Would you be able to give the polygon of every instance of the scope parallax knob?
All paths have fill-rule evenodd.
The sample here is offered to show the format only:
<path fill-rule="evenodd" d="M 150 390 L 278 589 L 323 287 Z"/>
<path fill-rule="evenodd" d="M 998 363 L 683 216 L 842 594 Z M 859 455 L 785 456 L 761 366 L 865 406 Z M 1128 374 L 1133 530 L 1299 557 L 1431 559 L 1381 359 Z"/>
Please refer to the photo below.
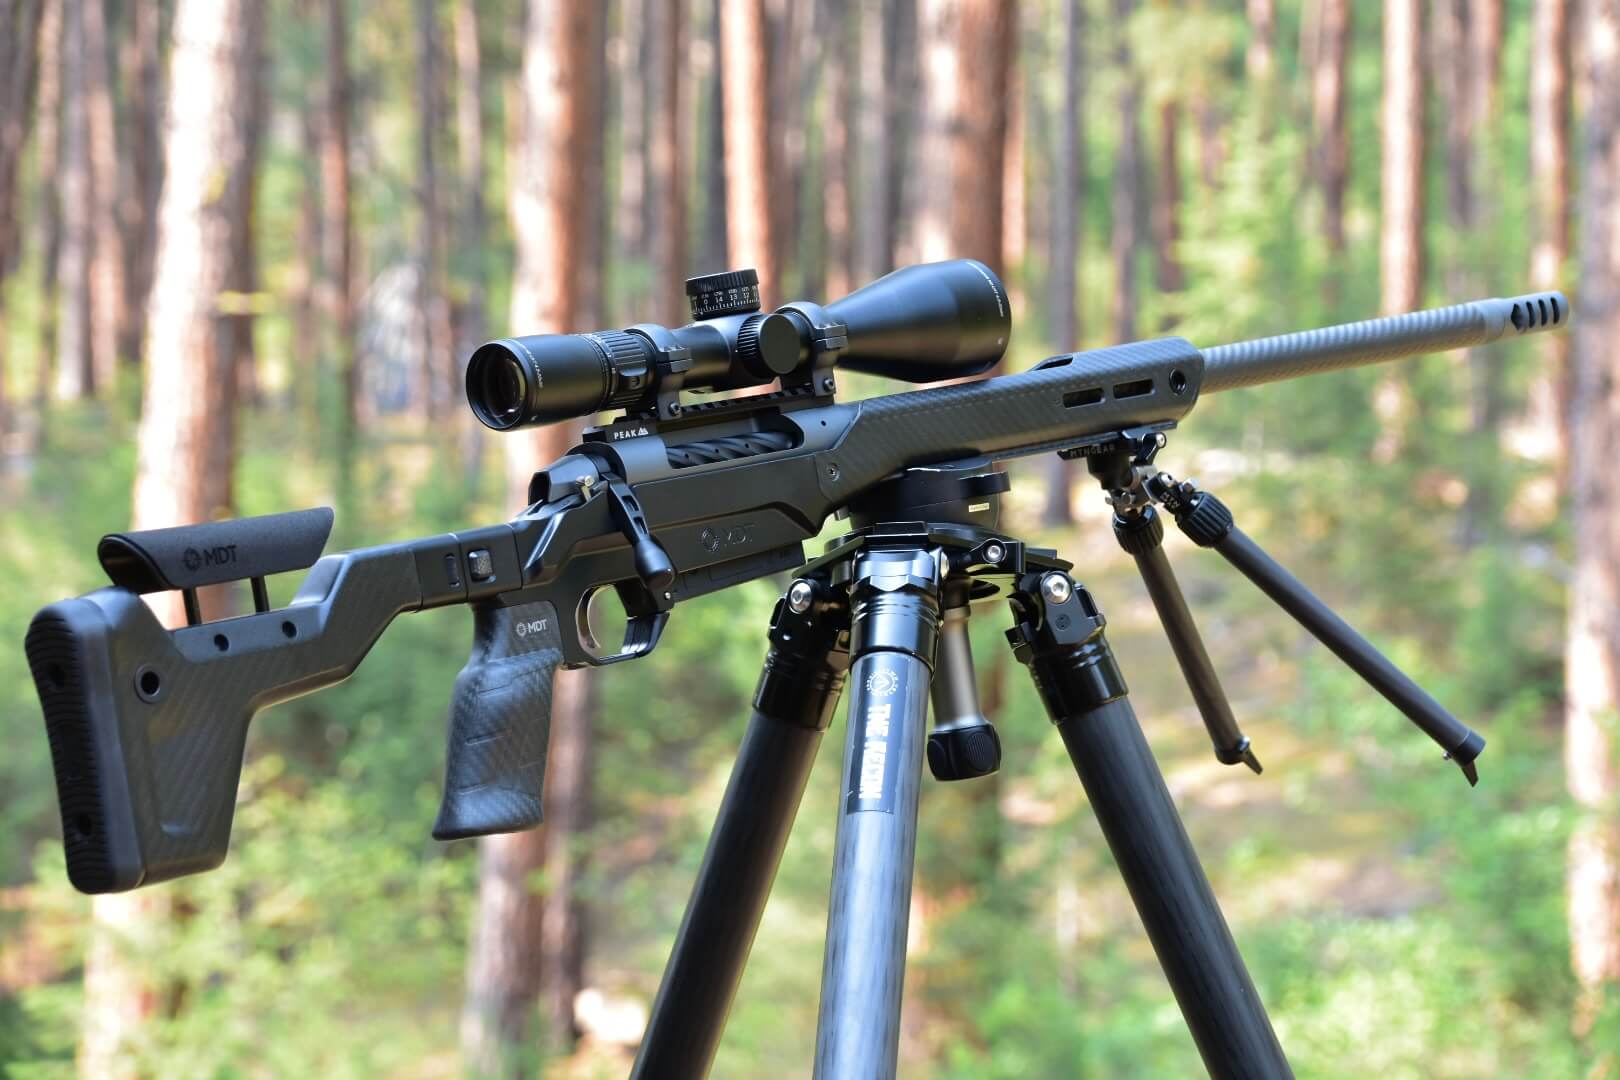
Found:
<path fill-rule="evenodd" d="M 737 331 L 736 342 L 736 357 L 746 369 L 757 377 L 767 380 L 790 373 L 799 365 L 802 349 L 798 330 L 790 316 L 778 313 L 754 315 L 745 321 Z"/>
<path fill-rule="evenodd" d="M 728 315 L 752 313 L 761 310 L 758 274 L 752 267 L 698 276 L 686 280 L 685 289 L 693 320 L 703 320 Z"/>

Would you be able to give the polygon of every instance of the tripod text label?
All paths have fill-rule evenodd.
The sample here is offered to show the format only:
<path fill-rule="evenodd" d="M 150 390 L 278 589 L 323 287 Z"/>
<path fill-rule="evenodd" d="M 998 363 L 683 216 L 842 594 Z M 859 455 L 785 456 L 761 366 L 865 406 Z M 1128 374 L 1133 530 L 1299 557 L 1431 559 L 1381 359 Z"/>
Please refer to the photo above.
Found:
<path fill-rule="evenodd" d="M 858 751 L 851 762 L 847 788 L 846 812 L 869 810 L 893 813 L 896 760 L 891 752 L 891 737 L 894 708 L 893 701 L 879 699 L 887 698 L 901 687 L 900 673 L 891 668 L 876 668 L 868 675 L 864 688 L 868 696 L 859 713 Z"/>

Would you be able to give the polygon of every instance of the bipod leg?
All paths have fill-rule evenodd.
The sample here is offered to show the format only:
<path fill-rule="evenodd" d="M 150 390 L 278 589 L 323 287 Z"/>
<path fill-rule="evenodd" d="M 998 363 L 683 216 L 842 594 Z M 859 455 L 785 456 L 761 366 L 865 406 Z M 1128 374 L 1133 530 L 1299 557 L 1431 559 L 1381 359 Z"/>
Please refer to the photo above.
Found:
<path fill-rule="evenodd" d="M 1122 548 L 1133 557 L 1212 742 L 1216 758 L 1223 764 L 1245 764 L 1258 775 L 1263 768 L 1239 727 L 1172 568 L 1162 548 L 1163 523 L 1153 506 L 1141 506 L 1115 513 L 1113 529 Z"/>
<path fill-rule="evenodd" d="M 1148 492 L 1171 512 L 1180 528 L 1194 542 L 1217 551 L 1441 747 L 1447 758 L 1456 762 L 1471 785 L 1479 782 L 1475 760 L 1486 744 L 1484 738 L 1459 721 L 1236 526 L 1230 511 L 1218 498 L 1186 481 L 1178 482 L 1163 472 L 1147 480 Z"/>
<path fill-rule="evenodd" d="M 1061 571 L 1026 575 L 1012 599 L 1017 626 L 1008 632 L 1017 659 L 1026 665 L 1063 741 L 1206 1066 L 1214 1077 L 1291 1077 L 1291 1070 L 1128 700 L 1125 684 L 1103 633 L 1105 621 L 1087 592 Z"/>
<path fill-rule="evenodd" d="M 816 580 L 799 579 L 778 603 L 771 623 L 770 647 L 756 692 L 753 710 L 631 1074 L 636 1077 L 705 1076 L 712 1062 L 820 742 L 842 691 L 847 667 L 848 614 L 843 594 Z"/>

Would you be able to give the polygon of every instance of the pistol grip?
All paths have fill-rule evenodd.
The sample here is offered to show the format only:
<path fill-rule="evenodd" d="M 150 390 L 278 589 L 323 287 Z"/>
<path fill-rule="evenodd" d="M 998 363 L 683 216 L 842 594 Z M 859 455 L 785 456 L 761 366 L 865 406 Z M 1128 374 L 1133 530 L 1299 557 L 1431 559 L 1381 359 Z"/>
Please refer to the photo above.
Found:
<path fill-rule="evenodd" d="M 560 626 L 553 603 L 542 599 L 506 606 L 491 602 L 475 606 L 475 637 L 471 656 L 456 680 L 451 710 L 445 785 L 441 807 L 432 832 L 436 840 L 450 840 L 529 829 L 540 824 L 554 674 L 563 661 Z"/>

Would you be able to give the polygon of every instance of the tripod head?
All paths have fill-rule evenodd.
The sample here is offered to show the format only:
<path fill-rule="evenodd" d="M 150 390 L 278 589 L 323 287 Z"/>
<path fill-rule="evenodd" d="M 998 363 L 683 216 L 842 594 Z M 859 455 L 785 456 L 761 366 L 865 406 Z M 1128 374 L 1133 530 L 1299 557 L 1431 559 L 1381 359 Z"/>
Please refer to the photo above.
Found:
<path fill-rule="evenodd" d="M 474 611 L 474 648 L 452 691 L 445 793 L 433 834 L 443 840 L 530 828 L 540 822 L 552 679 L 557 668 L 626 662 L 652 650 L 679 602 L 803 565 L 803 546 L 833 513 L 847 513 L 857 532 L 920 522 L 990 558 L 995 530 L 996 460 L 1048 452 L 1103 459 L 1161 437 L 1189 413 L 1203 393 L 1564 326 L 1569 309 L 1556 292 L 1474 303 L 1201 351 L 1178 337 L 1055 356 L 1020 374 L 839 403 L 829 365 L 919 380 L 982 371 L 1002 355 L 1011 329 L 1005 289 L 984 264 L 964 260 L 901 270 L 823 308 L 803 301 L 768 314 L 752 309 L 746 273 L 696 287 L 693 324 L 673 330 L 642 323 L 621 332 L 506 339 L 481 347 L 468 368 L 469 399 L 482 420 L 503 430 L 610 406 L 627 412 L 533 475 L 528 505 L 509 522 L 321 557 L 330 510 L 107 536 L 99 552 L 111 586 L 43 608 L 30 626 L 26 649 L 52 745 L 70 879 L 84 892 L 117 891 L 211 868 L 225 858 L 248 722 L 262 708 L 347 678 L 397 614 L 465 603 Z M 254 612 L 205 624 L 194 600 L 200 585 L 250 580 Z M 593 595 L 614 588 L 628 616 L 622 643 L 606 649 L 591 635 L 586 611 Z M 140 595 L 170 589 L 188 596 L 188 626 L 162 627 Z M 682 389 L 762 385 L 775 381 L 775 392 L 714 402 L 682 402 Z M 264 576 L 309 570 L 288 607 L 270 610 Z M 976 731 L 977 708 L 959 690 L 937 713 Z M 967 601 L 998 585 L 990 569 L 966 576 Z M 1467 749 L 1443 731 L 1448 753 Z"/>

